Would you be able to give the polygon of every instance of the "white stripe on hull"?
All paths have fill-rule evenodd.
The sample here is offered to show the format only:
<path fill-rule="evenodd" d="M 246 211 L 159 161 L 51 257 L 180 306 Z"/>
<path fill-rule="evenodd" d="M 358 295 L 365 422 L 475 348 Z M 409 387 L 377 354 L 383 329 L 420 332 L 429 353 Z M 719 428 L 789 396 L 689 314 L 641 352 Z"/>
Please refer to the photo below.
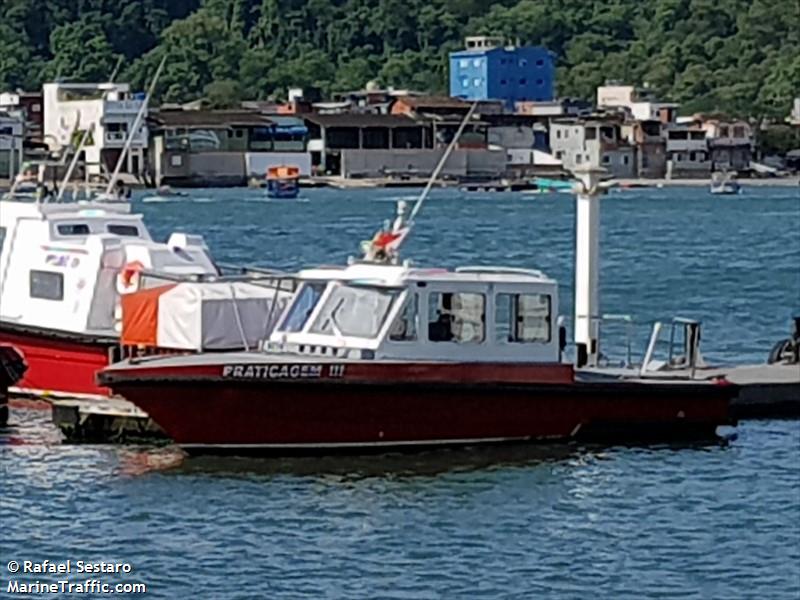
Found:
<path fill-rule="evenodd" d="M 179 444 L 182 448 L 193 449 L 211 448 L 230 449 L 325 449 L 412 446 L 455 445 L 519 442 L 530 441 L 536 439 L 561 439 L 566 436 L 554 435 L 552 436 L 535 436 L 472 438 L 421 440 L 411 440 L 364 442 L 313 443 L 251 444 L 197 444 L 183 443 Z"/>

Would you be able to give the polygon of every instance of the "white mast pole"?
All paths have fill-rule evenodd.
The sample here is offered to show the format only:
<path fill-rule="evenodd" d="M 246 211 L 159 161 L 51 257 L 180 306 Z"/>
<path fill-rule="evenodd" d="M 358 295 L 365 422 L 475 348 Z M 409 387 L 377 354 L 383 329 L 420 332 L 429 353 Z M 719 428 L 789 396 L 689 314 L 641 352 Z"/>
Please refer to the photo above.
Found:
<path fill-rule="evenodd" d="M 578 366 L 582 366 L 584 356 L 588 364 L 596 364 L 599 353 L 599 251 L 600 198 L 601 192 L 600 177 L 605 171 L 594 166 L 573 171 L 579 181 L 577 185 L 576 208 L 575 275 L 574 301 L 575 306 L 574 337 L 578 354 Z"/>
<path fill-rule="evenodd" d="M 166 55 L 160 63 L 158 68 L 151 82 L 144 100 L 127 138 L 121 154 L 118 160 L 113 173 L 106 188 L 105 192 L 106 196 L 111 194 L 121 169 L 123 163 L 132 144 L 133 138 L 135 136 L 147 109 L 149 102 L 166 61 Z"/>
<path fill-rule="evenodd" d="M 438 178 L 447 160 L 454 149 L 463 132 L 464 129 L 474 113 L 479 103 L 475 101 L 470 107 L 447 148 L 426 184 L 424 189 L 418 198 L 409 216 L 408 221 L 409 226 L 413 225 L 414 220 L 424 201 L 427 197 L 433 185 Z"/>

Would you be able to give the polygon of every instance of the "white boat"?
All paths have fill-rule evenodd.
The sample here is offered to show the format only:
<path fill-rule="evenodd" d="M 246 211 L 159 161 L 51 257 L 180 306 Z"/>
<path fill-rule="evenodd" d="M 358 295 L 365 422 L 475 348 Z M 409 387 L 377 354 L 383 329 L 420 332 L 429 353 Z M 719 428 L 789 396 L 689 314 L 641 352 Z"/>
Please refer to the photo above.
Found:
<path fill-rule="evenodd" d="M 735 173 L 731 172 L 718 172 L 713 174 L 710 187 L 710 192 L 713 194 L 738 194 L 741 190 L 741 186 L 736 179 Z"/>

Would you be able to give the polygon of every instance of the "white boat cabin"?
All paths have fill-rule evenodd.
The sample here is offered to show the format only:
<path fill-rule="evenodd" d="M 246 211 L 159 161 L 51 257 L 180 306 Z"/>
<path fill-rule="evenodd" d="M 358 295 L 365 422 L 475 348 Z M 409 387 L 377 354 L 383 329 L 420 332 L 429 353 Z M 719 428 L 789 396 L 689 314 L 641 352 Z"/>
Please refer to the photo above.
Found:
<path fill-rule="evenodd" d="M 538 271 L 495 267 L 467 267 L 454 270 L 411 268 L 407 266 L 358 263 L 342 268 L 323 268 L 301 271 L 295 297 L 265 346 L 265 351 L 346 358 L 469 361 L 554 362 L 560 361 L 560 336 L 557 328 L 558 300 L 558 283 Z"/>
<path fill-rule="evenodd" d="M 140 214 L 131 214 L 128 203 L 76 202 L 25 202 L 14 200 L 0 200 L 0 320 L 16 325 L 86 334 L 117 335 L 119 331 L 119 295 L 137 290 L 141 282 L 139 273 L 150 271 L 185 275 L 217 272 L 202 237 L 173 233 L 166 243 L 153 242 Z"/>

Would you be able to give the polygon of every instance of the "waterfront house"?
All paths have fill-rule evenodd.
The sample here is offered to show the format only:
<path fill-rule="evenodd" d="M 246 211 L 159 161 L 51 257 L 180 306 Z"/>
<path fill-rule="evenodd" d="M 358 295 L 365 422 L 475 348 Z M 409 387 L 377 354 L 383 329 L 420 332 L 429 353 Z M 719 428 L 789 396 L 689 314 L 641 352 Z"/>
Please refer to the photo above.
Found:
<path fill-rule="evenodd" d="M 0 110 L 0 179 L 12 180 L 20 171 L 23 159 L 24 121 L 23 114 L 19 111 L 8 112 Z"/>
<path fill-rule="evenodd" d="M 664 124 L 659 120 L 652 119 L 646 120 L 634 120 L 628 119 L 623 123 L 621 130 L 623 137 L 636 147 L 635 160 L 636 177 L 654 179 L 660 179 L 665 177 L 667 161 L 666 148 L 666 140 L 664 134 Z"/>
<path fill-rule="evenodd" d="M 552 120 L 550 131 L 550 146 L 555 157 L 562 162 L 565 169 L 572 171 L 579 167 L 588 166 L 603 167 L 613 178 L 632 178 L 637 176 L 635 160 L 635 147 L 622 136 L 623 119 L 620 115 L 608 114 L 597 114 L 584 117 L 576 117 Z"/>
<path fill-rule="evenodd" d="M 68 145 L 74 140 L 72 135 L 79 135 L 86 130 L 90 131 L 83 150 L 88 174 L 95 175 L 113 171 L 144 101 L 143 96 L 131 94 L 129 85 L 124 83 L 46 83 L 43 87 L 44 124 L 43 131 L 44 139 L 53 151 Z M 130 149 L 120 171 L 127 173 L 138 174 L 144 170 L 146 149 L 148 145 L 148 132 L 146 124 L 142 122 L 132 137 Z"/>
<path fill-rule="evenodd" d="M 692 124 L 703 129 L 707 139 L 712 172 L 731 170 L 739 171 L 748 170 L 753 157 L 754 143 L 753 129 L 747 121 L 719 116 L 698 114 L 688 118 L 682 118 L 678 121 L 685 124 Z"/>
<path fill-rule="evenodd" d="M 701 125 L 694 123 L 674 123 L 666 127 L 667 178 L 673 179 L 692 178 L 709 178 L 711 173 L 711 163 L 706 132 Z"/>
<path fill-rule="evenodd" d="M 309 130 L 309 146 L 314 166 L 319 174 L 339 176 L 347 178 L 392 178 L 427 177 L 431 174 L 455 131 L 450 120 L 443 121 L 400 114 L 343 113 L 339 114 L 317 114 L 303 115 Z M 488 150 L 486 139 L 487 123 L 476 119 L 469 124 L 467 133 L 462 137 L 443 170 L 443 176 L 457 178 L 501 175 L 505 168 L 504 152 Z"/>
<path fill-rule="evenodd" d="M 450 96 L 473 100 L 501 100 L 508 110 L 513 110 L 516 102 L 533 101 L 551 101 L 554 95 L 555 67 L 552 54 L 545 48 L 528 46 L 518 47 L 505 44 L 503 38 L 490 36 L 466 37 L 465 49 L 450 53 Z"/>
<path fill-rule="evenodd" d="M 299 167 L 302 175 L 311 175 L 311 158 L 307 148 L 307 129 L 301 118 L 287 115 L 267 116 L 255 110 L 166 109 L 162 108 L 151 114 L 149 121 L 152 134 L 150 169 L 156 183 L 193 186 L 218 185 L 244 185 L 250 177 L 263 177 L 268 167 L 287 164 Z"/>

